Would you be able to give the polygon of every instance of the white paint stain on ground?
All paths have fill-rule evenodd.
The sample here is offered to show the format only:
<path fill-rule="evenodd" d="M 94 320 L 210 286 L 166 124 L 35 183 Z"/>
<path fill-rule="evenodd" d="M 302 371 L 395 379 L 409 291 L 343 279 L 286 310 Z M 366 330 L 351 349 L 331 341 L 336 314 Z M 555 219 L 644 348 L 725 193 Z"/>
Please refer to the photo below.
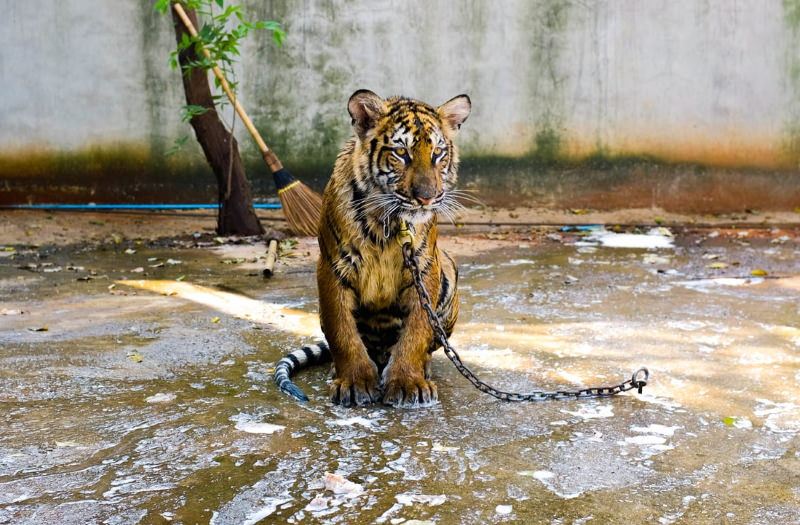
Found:
<path fill-rule="evenodd" d="M 454 452 L 460 449 L 458 448 L 460 447 L 447 446 L 441 445 L 443 444 L 436 442 L 438 443 L 434 443 L 433 447 L 431 449 L 432 452 L 438 452 L 445 453 Z"/>
<path fill-rule="evenodd" d="M 356 496 L 364 492 L 363 486 L 346 479 L 342 476 L 337 474 L 327 472 L 323 480 L 325 489 L 339 495 L 343 495 Z"/>
<path fill-rule="evenodd" d="M 292 498 L 280 497 L 267 497 L 262 500 L 264 506 L 248 514 L 241 523 L 241 525 L 255 525 L 271 515 L 277 510 L 280 505 L 292 501 Z M 210 525 L 223 525 L 218 519 L 219 514 L 214 512 L 210 521 Z"/>
<path fill-rule="evenodd" d="M 153 395 L 146 398 L 145 401 L 148 403 L 168 403 L 173 401 L 176 399 L 176 395 L 172 393 L 162 393 L 158 393 Z"/>
<path fill-rule="evenodd" d="M 637 399 L 644 402 L 653 404 L 661 406 L 669 410 L 673 410 L 677 409 L 682 408 L 682 405 L 676 401 L 672 399 L 667 398 L 653 395 L 646 392 L 642 394 L 637 396 Z"/>
<path fill-rule="evenodd" d="M 683 427 L 675 426 L 668 426 L 657 424 L 652 424 L 647 427 L 631 427 L 631 431 L 642 434 L 634 436 L 626 437 L 623 442 L 619 442 L 622 446 L 631 445 L 639 447 L 640 460 L 668 450 L 675 448 L 674 445 L 667 443 L 667 438 L 672 437 L 676 430 Z M 622 450 L 621 455 L 627 455 L 627 450 Z"/>
<path fill-rule="evenodd" d="M 640 433 L 655 434 L 670 437 L 674 435 L 675 431 L 683 427 L 678 426 L 668 426 L 657 424 L 652 424 L 646 427 L 641 427 L 635 426 L 630 428 L 634 432 Z"/>
<path fill-rule="evenodd" d="M 522 471 L 518 473 L 518 475 L 532 477 L 539 481 L 550 491 L 564 499 L 572 499 L 581 495 L 584 491 L 566 492 L 559 491 L 556 486 L 557 478 L 555 473 L 545 470 L 538 470 L 536 471 Z"/>
<path fill-rule="evenodd" d="M 660 445 L 666 443 L 666 439 L 664 437 L 653 435 L 642 435 L 638 436 L 629 437 L 625 438 L 625 442 L 630 444 L 639 445 Z"/>
<path fill-rule="evenodd" d="M 594 406 L 586 405 L 582 406 L 576 411 L 560 410 L 564 413 L 579 417 L 585 420 L 593 419 L 610 418 L 614 416 L 612 404 L 606 404 Z"/>
<path fill-rule="evenodd" d="M 328 505 L 331 499 L 320 494 L 315 497 L 304 509 L 305 511 L 310 512 L 319 512 L 328 509 Z"/>
<path fill-rule="evenodd" d="M 404 523 L 406 525 L 410 523 L 434 523 L 414 520 L 407 521 L 401 518 L 395 518 L 393 517 L 405 507 L 417 505 L 440 506 L 446 501 L 446 495 L 432 495 L 409 493 L 402 493 L 395 495 L 396 503 L 375 520 L 375 523 L 380 524 L 388 522 L 394 524 Z"/>
<path fill-rule="evenodd" d="M 760 418 L 765 418 L 764 423 L 764 427 L 775 433 L 796 433 L 800 432 L 800 406 L 790 402 L 776 402 L 765 399 L 758 399 L 754 415 Z"/>
<path fill-rule="evenodd" d="M 752 429 L 753 427 L 752 421 L 748 418 L 743 416 L 733 416 L 735 417 L 726 418 L 726 422 L 730 422 L 730 423 L 734 428 L 743 429 Z"/>
<path fill-rule="evenodd" d="M 613 248 L 642 249 L 667 249 L 674 248 L 674 238 L 667 228 L 653 228 L 646 234 L 617 233 L 602 229 L 589 235 L 585 240 L 575 244 L 582 246 L 600 245 L 604 247 Z"/>
<path fill-rule="evenodd" d="M 269 423 L 254 421 L 255 417 L 249 414 L 241 413 L 230 418 L 231 421 L 235 421 L 235 428 L 240 431 L 255 434 L 271 434 L 285 429 L 285 426 L 277 425 Z"/>
<path fill-rule="evenodd" d="M 529 259 L 512 259 L 507 262 L 500 264 L 500 266 L 510 266 L 531 265 L 535 265 L 536 261 Z"/>
<path fill-rule="evenodd" d="M 708 293 L 719 287 L 740 287 L 760 284 L 764 282 L 764 278 L 754 277 L 746 278 L 723 278 L 703 279 L 683 281 L 679 281 L 674 283 L 699 292 Z"/>
<path fill-rule="evenodd" d="M 359 416 L 349 417 L 351 418 L 331 420 L 326 423 L 334 426 L 351 426 L 358 425 L 368 429 L 373 429 L 377 425 L 377 421 Z"/>

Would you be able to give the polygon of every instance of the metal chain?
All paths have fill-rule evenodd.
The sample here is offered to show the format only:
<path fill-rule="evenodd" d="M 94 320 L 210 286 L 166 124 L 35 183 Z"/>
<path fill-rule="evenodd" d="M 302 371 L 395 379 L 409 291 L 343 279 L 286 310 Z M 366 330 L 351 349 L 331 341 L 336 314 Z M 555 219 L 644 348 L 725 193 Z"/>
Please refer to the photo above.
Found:
<path fill-rule="evenodd" d="M 439 317 L 433 309 L 430 297 L 422 281 L 422 273 L 419 267 L 419 261 L 413 250 L 413 238 L 405 227 L 398 236 L 406 267 L 409 268 L 423 309 L 426 313 L 434 333 L 434 337 L 442 346 L 444 352 L 453 363 L 458 371 L 479 390 L 501 400 L 512 402 L 592 398 L 612 396 L 636 388 L 641 395 L 649 377 L 649 370 L 643 367 L 634 372 L 631 378 L 619 384 L 611 386 L 592 387 L 576 390 L 536 391 L 525 393 L 518 393 L 502 391 L 480 380 L 461 360 L 455 349 L 450 345 L 446 332 L 441 323 Z"/>

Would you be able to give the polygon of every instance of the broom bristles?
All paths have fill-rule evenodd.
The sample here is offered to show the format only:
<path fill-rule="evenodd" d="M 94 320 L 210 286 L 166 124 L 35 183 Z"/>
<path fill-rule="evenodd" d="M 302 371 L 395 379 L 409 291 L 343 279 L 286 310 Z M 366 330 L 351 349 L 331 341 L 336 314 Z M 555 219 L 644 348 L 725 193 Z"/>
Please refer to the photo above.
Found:
<path fill-rule="evenodd" d="M 273 172 L 273 177 L 281 204 L 290 227 L 296 234 L 310 236 L 317 236 L 322 206 L 322 197 L 317 193 L 290 174 L 280 163 L 270 150 L 263 155 Z M 269 162 L 273 156 L 274 166 Z"/>
<path fill-rule="evenodd" d="M 290 228 L 298 235 L 317 236 L 322 207 L 322 197 L 316 192 L 298 180 L 296 180 L 278 191 L 279 198 Z"/>

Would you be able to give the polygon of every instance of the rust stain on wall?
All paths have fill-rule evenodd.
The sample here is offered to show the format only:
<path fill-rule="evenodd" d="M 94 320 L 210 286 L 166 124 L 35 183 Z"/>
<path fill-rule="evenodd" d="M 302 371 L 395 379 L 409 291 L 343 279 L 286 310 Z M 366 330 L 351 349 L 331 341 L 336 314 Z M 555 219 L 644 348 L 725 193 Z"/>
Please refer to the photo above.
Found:
<path fill-rule="evenodd" d="M 187 196 L 196 193 L 196 187 L 203 187 L 204 180 L 214 184 L 209 172 L 203 163 L 184 155 L 173 157 L 151 154 L 148 146 L 136 144 L 116 144 L 91 147 L 75 151 L 53 151 L 40 148 L 28 148 L 0 154 L 0 204 L 13 204 L 33 202 L 131 202 L 141 199 L 164 199 L 166 188 L 185 187 Z M 181 198 L 180 191 L 171 198 Z"/>
<path fill-rule="evenodd" d="M 731 137 L 715 140 L 688 134 L 668 141 L 643 138 L 630 139 L 621 147 L 599 150 L 590 143 L 564 139 L 554 134 L 538 136 L 537 151 L 518 157 L 464 155 L 462 162 L 462 184 L 475 190 L 487 204 L 502 206 L 524 205 L 547 208 L 584 207 L 598 209 L 657 206 L 668 210 L 697 213 L 715 213 L 759 209 L 790 210 L 800 206 L 800 171 L 791 155 L 766 140 L 762 142 Z M 0 154 L 0 204 L 56 202 L 82 203 L 93 202 L 213 202 L 216 195 L 215 180 L 199 154 L 187 151 L 173 157 L 151 153 L 148 144 L 117 144 L 99 146 L 71 152 L 58 152 L 41 149 L 29 149 Z M 259 158 L 254 160 L 247 168 L 256 198 L 274 197 L 274 187 Z M 328 170 L 317 165 L 311 167 L 291 166 L 302 180 L 312 181 L 310 174 L 327 174 Z"/>
<path fill-rule="evenodd" d="M 734 131 L 724 134 L 710 134 L 684 129 L 657 134 L 644 130 L 637 130 L 632 126 L 626 128 L 599 146 L 592 134 L 560 129 L 545 128 L 538 132 L 529 124 L 517 123 L 510 126 L 508 135 L 504 141 L 496 143 L 491 152 L 462 148 L 463 155 L 468 157 L 495 156 L 505 156 L 519 158 L 547 158 L 571 165 L 584 163 L 588 159 L 602 156 L 611 159 L 641 158 L 665 164 L 688 164 L 710 167 L 738 169 L 760 169 L 790 171 L 800 169 L 800 149 L 793 147 L 789 140 L 771 135 L 762 136 Z"/>
<path fill-rule="evenodd" d="M 604 150 L 609 156 L 640 156 L 655 159 L 668 164 L 694 164 L 706 167 L 751 169 L 792 170 L 798 168 L 798 157 L 773 137 L 763 138 L 732 133 L 722 136 L 710 136 L 690 131 L 684 131 L 670 136 L 657 137 L 633 134 L 617 138 Z M 596 146 L 589 141 L 573 140 L 568 145 L 570 154 L 577 157 L 588 156 L 597 152 Z"/>

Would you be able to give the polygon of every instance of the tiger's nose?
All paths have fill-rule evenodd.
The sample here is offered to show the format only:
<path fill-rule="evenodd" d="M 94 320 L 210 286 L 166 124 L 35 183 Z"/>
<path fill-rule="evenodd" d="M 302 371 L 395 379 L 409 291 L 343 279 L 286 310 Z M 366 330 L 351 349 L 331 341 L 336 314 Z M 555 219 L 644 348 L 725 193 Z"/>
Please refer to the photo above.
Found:
<path fill-rule="evenodd" d="M 423 205 L 428 205 L 432 203 L 435 197 L 435 189 L 430 187 L 426 187 L 414 187 L 412 191 L 413 197 Z"/>

